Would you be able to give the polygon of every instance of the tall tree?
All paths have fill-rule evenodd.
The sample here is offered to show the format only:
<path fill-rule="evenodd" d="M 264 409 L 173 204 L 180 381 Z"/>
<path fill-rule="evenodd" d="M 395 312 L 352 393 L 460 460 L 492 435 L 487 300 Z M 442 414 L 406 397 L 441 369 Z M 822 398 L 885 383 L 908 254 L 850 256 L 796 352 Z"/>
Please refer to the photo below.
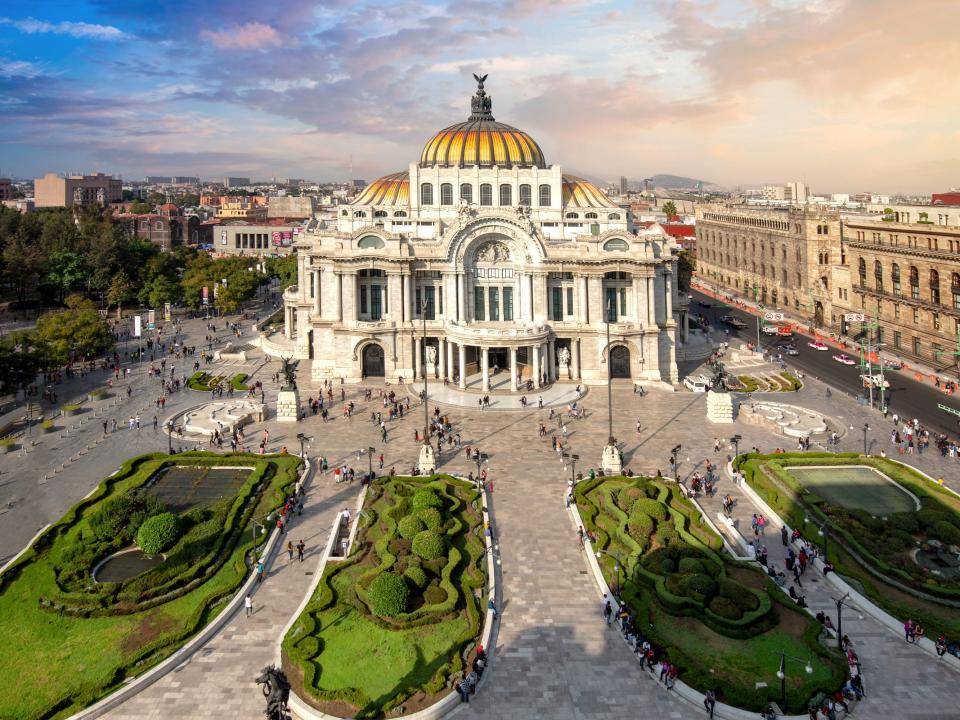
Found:
<path fill-rule="evenodd" d="M 109 286 L 106 293 L 106 298 L 108 305 L 117 305 L 117 319 L 120 320 L 122 316 L 122 304 L 130 295 L 133 289 L 133 285 L 125 273 L 121 272 L 114 277 Z"/>
<path fill-rule="evenodd" d="M 75 359 L 96 357 L 111 349 L 114 344 L 114 338 L 108 326 L 97 310 L 90 308 L 79 308 L 56 311 L 44 314 L 38 319 L 34 337 L 35 341 L 45 347 L 48 367 L 59 367 Z"/>
<path fill-rule="evenodd" d="M 662 212 L 666 215 L 668 222 L 678 215 L 676 204 L 673 201 L 667 200 L 661 207 Z"/>

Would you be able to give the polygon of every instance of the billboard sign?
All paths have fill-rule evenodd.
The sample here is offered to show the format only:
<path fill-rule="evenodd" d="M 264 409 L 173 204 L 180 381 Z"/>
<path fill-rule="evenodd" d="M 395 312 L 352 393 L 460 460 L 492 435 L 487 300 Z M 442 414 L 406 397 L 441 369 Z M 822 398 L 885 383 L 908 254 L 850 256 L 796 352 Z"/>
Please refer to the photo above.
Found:
<path fill-rule="evenodd" d="M 147 323 L 148 329 L 153 330 L 156 328 L 156 311 L 152 309 L 148 311 L 148 318 Z"/>
<path fill-rule="evenodd" d="M 206 285 L 202 289 L 202 302 L 205 306 L 209 304 L 209 289 Z"/>
<path fill-rule="evenodd" d="M 134 316 L 134 337 L 141 337 L 142 331 L 142 320 L 140 314 Z"/>

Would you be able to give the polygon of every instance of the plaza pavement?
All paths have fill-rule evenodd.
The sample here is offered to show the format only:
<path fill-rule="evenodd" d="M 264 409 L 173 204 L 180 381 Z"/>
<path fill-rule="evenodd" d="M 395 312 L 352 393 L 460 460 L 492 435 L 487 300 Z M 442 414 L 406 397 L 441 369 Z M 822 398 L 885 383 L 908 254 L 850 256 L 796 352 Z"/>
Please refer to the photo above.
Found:
<path fill-rule="evenodd" d="M 499 537 L 502 580 L 501 618 L 488 679 L 471 703 L 457 711 L 462 717 L 533 718 L 629 718 L 648 715 L 674 719 L 703 717 L 703 709 L 685 704 L 641 672 L 624 643 L 599 620 L 600 600 L 564 511 L 563 500 L 571 468 L 564 469 L 548 438 L 536 436 L 540 420 L 557 432 L 546 410 L 506 411 L 444 405 L 465 445 L 478 447 L 489 455 L 488 467 L 494 488 L 491 510 Z M 263 699 L 252 679 L 272 657 L 280 632 L 303 597 L 318 559 L 313 553 L 302 566 L 280 554 L 254 599 L 258 612 L 249 620 L 238 614 L 216 637 L 182 666 L 109 714 L 115 718 L 253 718 L 262 716 Z M 743 436 L 740 448 L 793 447 L 790 441 L 753 425 L 711 426 L 705 421 L 705 395 L 651 391 L 640 398 L 628 382 L 614 385 L 614 432 L 625 452 L 625 466 L 639 473 L 667 472 L 670 448 L 681 443 L 679 474 L 685 478 L 708 459 L 721 463 L 728 451 L 714 452 L 713 441 L 737 432 Z M 0 457 L 0 484 L 29 485 L 27 496 L 0 518 L 5 554 L 20 548 L 8 536 L 12 514 L 30 517 L 21 536 L 56 518 L 131 454 L 166 448 L 166 437 L 148 428 L 111 434 L 41 486 L 39 476 L 90 443 L 81 433 L 103 434 L 98 420 L 55 444 L 39 445 L 24 457 Z M 869 698 L 856 713 L 861 717 L 935 718 L 942 708 L 960 699 L 956 678 L 910 648 L 890 632 L 846 619 L 844 626 L 862 652 Z M 403 473 L 414 464 L 419 446 L 412 431 L 423 422 L 417 411 L 389 424 L 386 444 L 368 418 L 380 403 L 362 402 L 360 386 L 342 386 L 358 407 L 353 420 L 343 419 L 335 401 L 328 424 L 313 415 L 297 425 L 268 422 L 273 450 L 285 444 L 294 452 L 298 431 L 311 437 L 308 454 L 366 469 L 367 457 L 357 460 L 357 449 L 372 446 L 385 455 L 385 473 L 393 466 Z M 335 512 L 353 501 L 356 487 L 333 484 L 330 477 L 315 477 L 303 516 L 290 535 L 305 540 L 315 554 L 323 546 Z M 565 450 L 581 455 L 578 472 L 597 466 L 607 432 L 606 393 L 594 390 L 589 396 L 587 419 L 569 422 Z M 847 424 L 862 424 L 869 411 L 837 397 L 829 398 L 813 381 L 801 392 L 782 398 L 795 404 L 827 408 Z M 242 370 L 263 381 L 271 406 L 278 390 L 270 378 L 280 365 L 255 358 Z M 112 411 L 125 421 L 133 406 L 152 408 L 153 387 L 135 382 L 133 398 Z M 465 474 L 477 468 L 463 453 L 442 455 L 439 470 Z M 204 399 L 205 393 L 176 393 L 161 418 Z M 862 433 L 848 433 L 842 442 L 854 450 L 862 441 Z M 301 399 L 317 395 L 317 386 L 301 381 Z M 916 459 L 933 467 L 941 459 L 926 454 Z M 775 681 L 777 658 L 772 658 L 770 683 Z M 638 417 L 644 426 L 638 435 L 634 427 Z M 727 480 L 720 487 L 720 496 L 730 487 Z M 739 510 L 751 514 L 745 500 Z"/>

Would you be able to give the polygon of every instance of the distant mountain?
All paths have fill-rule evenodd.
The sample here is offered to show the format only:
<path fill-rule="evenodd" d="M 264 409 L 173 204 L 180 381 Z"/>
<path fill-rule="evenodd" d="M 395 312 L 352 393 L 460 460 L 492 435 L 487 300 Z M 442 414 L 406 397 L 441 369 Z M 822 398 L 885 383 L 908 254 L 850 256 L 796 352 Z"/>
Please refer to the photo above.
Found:
<path fill-rule="evenodd" d="M 667 174 L 658 174 L 651 177 L 654 187 L 675 190 L 696 190 L 699 179 Z M 591 173 L 570 168 L 567 173 L 585 179 L 602 188 L 610 186 L 619 187 L 619 178 L 609 179 L 604 179 Z M 632 178 L 628 180 L 629 189 L 643 189 L 643 178 L 637 179 Z M 702 181 L 704 189 L 718 188 L 715 184 L 706 180 Z"/>

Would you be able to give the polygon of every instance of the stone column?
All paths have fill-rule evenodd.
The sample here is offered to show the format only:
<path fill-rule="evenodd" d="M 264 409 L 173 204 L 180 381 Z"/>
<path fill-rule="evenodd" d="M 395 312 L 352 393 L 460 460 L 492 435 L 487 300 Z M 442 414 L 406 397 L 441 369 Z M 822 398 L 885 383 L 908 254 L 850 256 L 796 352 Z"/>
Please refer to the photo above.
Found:
<path fill-rule="evenodd" d="M 632 291 L 634 300 L 632 317 L 637 323 L 644 324 L 646 315 L 643 300 L 643 295 L 641 291 L 641 281 L 639 277 L 635 275 L 632 278 Z"/>
<path fill-rule="evenodd" d="M 533 322 L 535 317 L 534 286 L 534 278 L 532 274 L 528 273 L 526 277 L 527 292 L 526 301 L 527 305 L 524 319 Z"/>
<path fill-rule="evenodd" d="M 455 364 L 454 363 L 454 344 L 452 341 L 446 340 L 447 360 L 447 377 L 451 377 L 454 373 Z"/>
<path fill-rule="evenodd" d="M 655 277 L 651 275 L 646 278 L 646 291 L 647 313 L 647 324 L 652 327 L 656 326 L 657 322 L 657 315 L 656 306 L 657 306 L 655 290 Z"/>
<path fill-rule="evenodd" d="M 458 344 L 459 354 L 459 386 L 462 390 L 466 388 L 466 347 L 462 344 Z"/>
<path fill-rule="evenodd" d="M 285 311 L 284 334 L 287 339 L 292 339 L 293 320 L 292 307 L 288 305 L 285 306 Z"/>
<path fill-rule="evenodd" d="M 412 366 L 414 378 L 420 378 L 421 360 L 421 340 L 419 336 L 414 336 L 414 352 Z"/>
<path fill-rule="evenodd" d="M 486 346 L 481 349 L 481 362 L 482 384 L 482 391 L 486 392 L 490 390 L 489 365 L 489 350 Z"/>
<path fill-rule="evenodd" d="M 673 320 L 673 297 L 672 274 L 666 270 L 663 274 L 665 297 L 665 301 L 666 321 L 669 322 Z"/>
<path fill-rule="evenodd" d="M 557 378 L 556 353 L 555 339 L 550 339 L 547 344 L 547 369 L 546 374 L 549 382 L 555 382 Z"/>
<path fill-rule="evenodd" d="M 588 281 L 588 300 L 590 309 L 590 322 L 594 324 L 603 324 L 606 316 L 606 311 L 602 288 L 602 276 L 589 276 Z"/>
<path fill-rule="evenodd" d="M 410 306 L 410 277 L 409 273 L 405 273 L 402 277 L 401 319 L 401 322 L 406 322 L 412 319 L 408 310 Z"/>
<path fill-rule="evenodd" d="M 457 275 L 457 318 L 458 322 L 465 323 L 467 318 L 465 310 L 465 281 L 463 272 L 459 272 Z M 461 366 L 464 364 L 461 360 Z M 463 349 L 461 345 L 461 353 Z"/>
<path fill-rule="evenodd" d="M 343 285 L 343 274 L 339 272 L 335 273 L 336 281 L 336 295 L 337 313 L 336 318 L 338 322 L 342 322 L 344 317 Z"/>
<path fill-rule="evenodd" d="M 576 278 L 577 292 L 577 318 L 580 323 L 589 323 L 588 290 L 587 284 L 588 282 L 587 276 L 582 276 Z"/>
<path fill-rule="evenodd" d="M 446 379 L 446 346 L 447 342 L 445 338 L 441 337 L 438 341 L 438 351 L 437 356 L 439 379 Z"/>
<path fill-rule="evenodd" d="M 546 319 L 547 315 L 546 280 L 546 274 L 542 273 L 537 273 L 532 276 L 533 315 L 531 319 Z"/>
<path fill-rule="evenodd" d="M 510 389 L 512 392 L 516 392 L 518 388 L 517 381 L 517 347 L 510 347 L 509 351 L 510 355 L 510 375 L 511 373 Z"/>
<path fill-rule="evenodd" d="M 410 289 L 408 303 L 409 301 L 409 316 L 412 321 L 416 318 L 419 309 L 416 303 L 416 278 L 414 274 L 410 281 Z"/>
<path fill-rule="evenodd" d="M 532 346 L 533 353 L 532 370 L 534 389 L 540 389 L 541 368 L 540 351 L 540 344 L 536 344 Z"/>
<path fill-rule="evenodd" d="M 319 318 L 321 313 L 321 272 L 319 268 L 314 268 L 313 271 L 314 284 L 313 305 L 313 312 L 314 316 Z"/>
<path fill-rule="evenodd" d="M 580 380 L 580 367 L 579 363 L 580 345 L 579 337 L 571 341 L 570 353 L 571 355 L 571 362 L 572 378 L 575 380 Z"/>

